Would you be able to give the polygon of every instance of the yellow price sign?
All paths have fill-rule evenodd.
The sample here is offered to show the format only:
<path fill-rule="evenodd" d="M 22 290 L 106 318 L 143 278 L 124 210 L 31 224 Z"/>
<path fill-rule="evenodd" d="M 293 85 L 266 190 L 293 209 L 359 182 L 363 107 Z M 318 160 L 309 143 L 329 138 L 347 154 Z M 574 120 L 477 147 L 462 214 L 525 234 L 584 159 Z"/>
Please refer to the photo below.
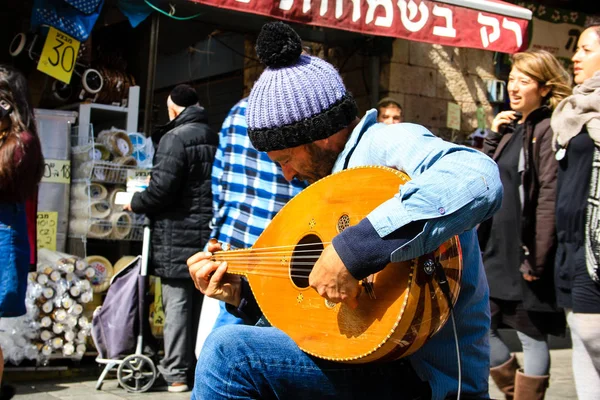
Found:
<path fill-rule="evenodd" d="M 80 42 L 68 35 L 52 27 L 50 27 L 38 64 L 37 69 L 59 80 L 68 84 L 70 82 L 79 50 Z"/>
<path fill-rule="evenodd" d="M 65 160 L 45 159 L 44 174 L 42 178 L 42 182 L 56 183 L 70 184 L 71 165 L 69 160 Z"/>
<path fill-rule="evenodd" d="M 47 212 L 37 212 L 37 249 L 44 248 L 54 251 L 56 251 L 57 226 L 58 224 L 58 212 Z"/>

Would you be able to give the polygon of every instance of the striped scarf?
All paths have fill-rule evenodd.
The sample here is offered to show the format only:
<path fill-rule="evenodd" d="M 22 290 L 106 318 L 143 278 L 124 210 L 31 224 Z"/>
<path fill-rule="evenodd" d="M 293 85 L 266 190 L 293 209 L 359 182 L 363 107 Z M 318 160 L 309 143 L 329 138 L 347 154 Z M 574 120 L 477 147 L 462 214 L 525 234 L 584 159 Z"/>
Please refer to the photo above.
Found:
<path fill-rule="evenodd" d="M 600 70 L 580 85 L 576 86 L 573 91 L 573 95 L 566 98 L 556 107 L 551 120 L 551 124 L 554 134 L 553 146 L 554 150 L 567 147 L 570 140 L 582 131 L 584 124 L 595 145 L 591 176 L 586 209 L 585 242 L 586 265 L 591 279 L 600 283 Z"/>
<path fill-rule="evenodd" d="M 600 282 L 599 272 L 600 264 L 600 148 L 596 145 L 594 149 L 591 178 L 586 211 L 585 241 L 586 263 L 589 275 L 596 282 Z"/>

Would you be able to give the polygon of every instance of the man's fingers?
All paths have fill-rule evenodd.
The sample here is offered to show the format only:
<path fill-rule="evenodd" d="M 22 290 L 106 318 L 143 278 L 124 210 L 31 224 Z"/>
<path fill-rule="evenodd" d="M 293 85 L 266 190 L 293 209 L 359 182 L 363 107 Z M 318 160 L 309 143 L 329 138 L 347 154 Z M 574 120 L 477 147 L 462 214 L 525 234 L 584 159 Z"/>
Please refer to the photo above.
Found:
<path fill-rule="evenodd" d="M 187 265 L 190 269 L 195 264 L 201 261 L 209 259 L 212 255 L 212 253 L 210 252 L 198 252 L 190 257 L 187 261 Z"/>
<path fill-rule="evenodd" d="M 197 288 L 204 293 L 207 289 L 209 285 L 211 280 L 211 276 L 218 267 L 216 263 L 208 261 L 201 261 L 201 262 L 194 264 L 190 267 L 190 274 Z"/>
<path fill-rule="evenodd" d="M 227 271 L 227 262 L 224 261 L 219 264 L 217 268 L 212 275 L 210 279 L 211 283 L 219 284 Z"/>
<path fill-rule="evenodd" d="M 222 244 L 216 240 L 215 239 L 211 239 L 208 244 L 207 249 L 209 252 L 213 253 L 218 251 L 222 251 Z"/>

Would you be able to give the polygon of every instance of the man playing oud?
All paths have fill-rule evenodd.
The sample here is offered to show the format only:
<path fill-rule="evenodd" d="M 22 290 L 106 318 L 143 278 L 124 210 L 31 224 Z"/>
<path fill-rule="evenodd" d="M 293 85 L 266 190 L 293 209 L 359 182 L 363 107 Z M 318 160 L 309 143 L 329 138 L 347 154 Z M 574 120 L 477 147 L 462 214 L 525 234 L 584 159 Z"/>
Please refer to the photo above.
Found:
<path fill-rule="evenodd" d="M 243 318 L 248 324 L 222 327 L 208 337 L 197 365 L 193 399 L 310 399 L 314 398 L 357 399 L 442 399 L 462 394 L 462 398 L 488 398 L 489 351 L 488 334 L 490 323 L 487 285 L 474 226 L 492 216 L 502 202 L 502 187 L 495 162 L 478 151 L 443 141 L 421 126 L 410 124 L 376 125 L 376 110 L 371 110 L 359 121 L 356 105 L 335 68 L 319 58 L 302 54 L 301 39 L 287 24 L 277 22 L 264 25 L 257 42 L 257 54 L 267 67 L 251 91 L 247 116 L 250 137 L 254 146 L 280 164 L 286 179 L 296 178 L 313 182 L 346 168 L 371 165 L 385 166 L 406 172 L 412 179 L 400 187 L 397 194 L 376 208 L 359 223 L 344 230 L 324 249 L 309 276 L 310 286 L 326 299 L 353 309 L 357 307 L 361 293 L 360 281 L 381 270 L 389 263 L 410 260 L 431 252 L 455 235 L 459 235 L 463 266 L 460 293 L 454 308 L 456 332 L 448 322 L 415 353 L 399 360 L 355 365 L 325 360 L 305 354 L 287 334 L 277 328 L 253 326 L 261 314 L 247 282 L 238 275 L 227 273 L 228 263 L 211 261 L 212 253 L 222 249 L 217 243 L 188 259 L 190 274 L 197 288 L 206 295 L 225 301 L 230 312 Z M 459 349 L 462 372 L 460 388 L 456 345 Z"/>

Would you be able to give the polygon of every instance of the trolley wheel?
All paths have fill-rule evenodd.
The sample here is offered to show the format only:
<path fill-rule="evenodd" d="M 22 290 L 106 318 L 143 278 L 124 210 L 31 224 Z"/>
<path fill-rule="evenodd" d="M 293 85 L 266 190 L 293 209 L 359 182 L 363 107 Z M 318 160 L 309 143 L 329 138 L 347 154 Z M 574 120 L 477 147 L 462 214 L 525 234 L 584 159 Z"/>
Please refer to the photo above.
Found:
<path fill-rule="evenodd" d="M 129 392 L 145 392 L 151 388 L 157 376 L 157 371 L 153 362 L 149 357 L 142 355 L 128 355 L 119 366 L 117 372 L 118 381 L 123 388 Z"/>

